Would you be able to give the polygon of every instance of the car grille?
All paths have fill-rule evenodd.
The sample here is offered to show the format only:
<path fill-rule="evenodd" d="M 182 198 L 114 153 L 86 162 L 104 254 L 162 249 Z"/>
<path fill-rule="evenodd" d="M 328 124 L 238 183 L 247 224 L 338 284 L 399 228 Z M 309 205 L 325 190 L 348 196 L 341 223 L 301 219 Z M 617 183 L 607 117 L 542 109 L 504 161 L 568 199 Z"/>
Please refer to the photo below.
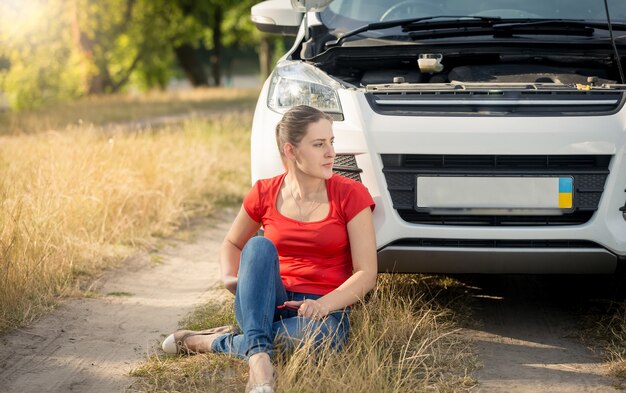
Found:
<path fill-rule="evenodd" d="M 352 179 L 356 181 L 361 182 L 360 174 L 362 171 L 362 169 L 358 168 L 355 157 L 354 155 L 338 154 L 335 158 L 333 166 L 333 171 L 338 174 L 345 177 Z"/>
<path fill-rule="evenodd" d="M 610 155 L 586 155 L 556 156 L 542 155 L 520 156 L 480 155 L 417 155 L 385 154 L 381 155 L 384 173 L 393 206 L 404 221 L 417 224 L 444 225 L 492 226 L 561 225 L 577 225 L 589 221 L 597 209 L 609 171 Z M 573 209 L 562 215 L 460 215 L 435 214 L 416 208 L 416 177 L 423 175 L 514 176 L 572 176 L 574 190 Z"/>
<path fill-rule="evenodd" d="M 428 116 L 445 114 L 449 116 L 460 115 L 492 116 L 496 115 L 517 116 L 533 115 L 538 116 L 553 116 L 557 114 L 570 116 L 607 115 L 615 113 L 624 103 L 624 97 L 621 91 L 582 91 L 560 88 L 552 91 L 543 89 L 529 91 L 527 90 L 516 91 L 509 89 L 502 91 L 496 88 L 476 88 L 469 90 L 456 88 L 452 90 L 441 91 L 437 90 L 428 90 L 428 86 L 412 91 L 402 86 L 385 85 L 381 88 L 369 87 L 365 96 L 370 106 L 376 113 L 394 116 Z"/>

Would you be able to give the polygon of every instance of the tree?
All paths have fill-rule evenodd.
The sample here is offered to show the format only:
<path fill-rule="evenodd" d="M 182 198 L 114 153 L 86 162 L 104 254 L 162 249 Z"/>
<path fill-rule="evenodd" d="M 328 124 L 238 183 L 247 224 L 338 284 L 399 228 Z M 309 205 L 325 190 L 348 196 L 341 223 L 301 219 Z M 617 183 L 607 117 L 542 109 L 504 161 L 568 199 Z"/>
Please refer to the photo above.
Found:
<path fill-rule="evenodd" d="M 188 0 L 1 0 L 0 5 L 0 90 L 4 90 L 14 110 L 41 105 L 57 100 L 71 99 L 81 95 L 117 92 L 131 84 L 143 89 L 166 86 L 169 80 L 181 70 L 194 86 L 220 85 L 222 81 L 224 47 L 258 49 L 261 36 L 250 21 L 250 7 L 257 1 L 213 0 L 198 1 Z M 260 54 L 267 60 L 262 62 L 268 71 L 272 56 L 267 56 L 277 39 L 264 39 Z"/>
<path fill-rule="evenodd" d="M 70 45 L 70 34 L 64 26 L 70 25 L 66 13 L 62 11 L 62 0 L 34 1 L 20 2 L 16 0 L 0 2 L 0 57 L 7 66 L 0 70 L 0 89 L 4 91 L 11 107 L 18 110 L 38 106 L 56 100 L 70 99 L 80 94 L 79 75 L 77 71 L 79 62 Z"/>
<path fill-rule="evenodd" d="M 285 50 L 285 41 L 284 37 L 262 33 L 253 24 L 250 19 L 250 11 L 251 7 L 259 2 L 258 0 L 243 0 L 228 8 L 224 21 L 224 30 L 226 33 L 224 37 L 224 44 L 233 47 L 252 46 L 259 56 L 260 75 L 263 80 L 269 76 L 277 59 L 277 55 L 282 56 Z"/>
<path fill-rule="evenodd" d="M 67 2 L 60 0 L 8 0 L 0 4 L 0 55 L 9 66 L 0 72 L 0 88 L 7 94 L 11 108 L 18 109 L 38 106 L 54 101 L 74 98 L 84 94 L 105 93 L 119 91 L 134 77 L 138 84 L 164 86 L 173 74 L 174 57 L 168 39 L 172 32 L 171 25 L 161 16 L 167 13 L 167 2 L 158 3 L 147 0 L 71 0 Z"/>
<path fill-rule="evenodd" d="M 209 51 L 209 62 L 213 84 L 218 86 L 222 84 L 222 68 L 223 38 L 224 32 L 223 27 L 225 14 L 238 3 L 233 0 L 208 0 L 200 2 L 191 0 L 178 0 L 170 2 L 177 5 L 185 17 L 194 22 L 197 29 L 203 30 L 203 37 L 187 35 L 185 40 L 179 40 L 180 44 L 176 48 L 176 52 L 179 63 L 195 86 L 200 76 L 205 77 L 200 72 L 202 62 L 199 57 L 202 49 Z"/>
<path fill-rule="evenodd" d="M 89 94 L 114 92 L 118 91 L 128 83 L 133 73 L 139 70 L 158 75 L 154 79 L 145 78 L 144 83 L 149 84 L 153 81 L 160 85 L 167 76 L 166 69 L 171 69 L 172 50 L 168 41 L 171 36 L 177 32 L 173 21 L 181 15 L 165 1 L 132 0 L 72 0 L 72 29 L 74 46 L 81 59 L 84 91 Z"/>

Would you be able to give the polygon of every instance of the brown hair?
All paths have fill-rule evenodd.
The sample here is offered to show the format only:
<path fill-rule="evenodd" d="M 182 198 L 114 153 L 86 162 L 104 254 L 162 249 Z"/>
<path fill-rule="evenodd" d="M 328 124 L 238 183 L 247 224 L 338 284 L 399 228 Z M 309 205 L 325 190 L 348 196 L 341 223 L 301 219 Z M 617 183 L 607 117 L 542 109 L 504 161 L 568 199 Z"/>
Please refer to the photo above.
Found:
<path fill-rule="evenodd" d="M 299 105 L 293 107 L 287 111 L 279 122 L 276 127 L 276 140 L 280 154 L 284 156 L 283 147 L 285 143 L 289 143 L 296 147 L 300 143 L 306 134 L 309 125 L 322 119 L 333 120 L 331 116 L 313 107 L 305 105 Z"/>

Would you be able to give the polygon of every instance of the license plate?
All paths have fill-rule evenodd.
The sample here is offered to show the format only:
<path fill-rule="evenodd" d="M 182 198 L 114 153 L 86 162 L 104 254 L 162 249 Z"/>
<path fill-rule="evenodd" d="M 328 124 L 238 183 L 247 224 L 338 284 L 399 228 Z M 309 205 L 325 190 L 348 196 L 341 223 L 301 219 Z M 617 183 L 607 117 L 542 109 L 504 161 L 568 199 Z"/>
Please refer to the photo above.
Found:
<path fill-rule="evenodd" d="M 417 180 L 417 208 L 473 209 L 571 209 L 573 205 L 573 177 L 491 177 L 419 176 Z"/>

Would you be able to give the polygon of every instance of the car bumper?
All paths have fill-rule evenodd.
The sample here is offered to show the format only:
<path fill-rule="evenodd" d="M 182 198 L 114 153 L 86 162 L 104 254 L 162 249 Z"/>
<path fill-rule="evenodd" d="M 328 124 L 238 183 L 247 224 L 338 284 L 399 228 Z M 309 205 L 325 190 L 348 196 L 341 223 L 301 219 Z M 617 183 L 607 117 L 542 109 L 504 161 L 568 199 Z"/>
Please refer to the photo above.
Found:
<path fill-rule="evenodd" d="M 374 215 L 380 271 L 462 273 L 609 273 L 615 271 L 626 257 L 626 221 L 621 209 L 626 203 L 626 111 L 623 107 L 617 113 L 591 116 L 423 116 L 382 115 L 374 111 L 361 91 L 354 89 L 339 90 L 345 121 L 336 121 L 334 125 L 336 153 L 355 156 L 361 180 L 373 197 L 376 204 Z M 592 216 L 583 223 L 572 225 L 495 225 L 432 225 L 410 222 L 402 218 L 395 207 L 384 172 L 383 156 L 390 154 L 431 155 L 435 154 L 474 155 L 560 155 L 604 155 L 610 157 L 602 192 Z M 272 129 L 281 116 L 268 110 L 264 101 L 267 85 L 257 106 L 252 133 L 252 180 L 278 174 L 284 170 L 278 159 Z M 461 241 L 460 245 L 450 246 L 441 240 Z M 489 242 L 499 242 L 505 245 L 485 246 Z M 429 241 L 440 242 L 441 246 L 429 246 Z M 255 159 L 255 152 L 265 152 Z M 510 241 L 521 243 L 508 247 Z M 471 242 L 482 242 L 477 247 Z M 524 242 L 534 244 L 529 248 Z"/>
<path fill-rule="evenodd" d="M 366 146 L 361 149 L 347 148 L 343 150 L 356 155 L 358 166 L 363 169 L 362 178 L 377 203 L 374 215 L 379 253 L 379 266 L 381 271 L 468 273 L 605 273 L 615 271 L 619 261 L 626 256 L 626 221 L 620 209 L 626 203 L 626 109 L 615 114 L 599 116 L 543 117 L 523 116 L 513 117 L 473 116 L 438 117 L 402 116 L 387 116 L 374 113 L 361 92 L 344 91 L 341 96 L 346 121 L 335 123 L 336 139 L 357 139 L 351 146 Z M 381 157 L 386 154 L 516 155 L 582 155 L 603 154 L 611 157 L 605 184 L 596 209 L 588 221 L 575 225 L 474 226 L 470 225 L 424 225 L 405 221 L 394 206 Z M 444 239 L 479 241 L 584 241 L 592 245 L 587 248 L 561 246 L 536 248 L 532 247 L 426 247 L 413 244 L 423 240 Z"/>

